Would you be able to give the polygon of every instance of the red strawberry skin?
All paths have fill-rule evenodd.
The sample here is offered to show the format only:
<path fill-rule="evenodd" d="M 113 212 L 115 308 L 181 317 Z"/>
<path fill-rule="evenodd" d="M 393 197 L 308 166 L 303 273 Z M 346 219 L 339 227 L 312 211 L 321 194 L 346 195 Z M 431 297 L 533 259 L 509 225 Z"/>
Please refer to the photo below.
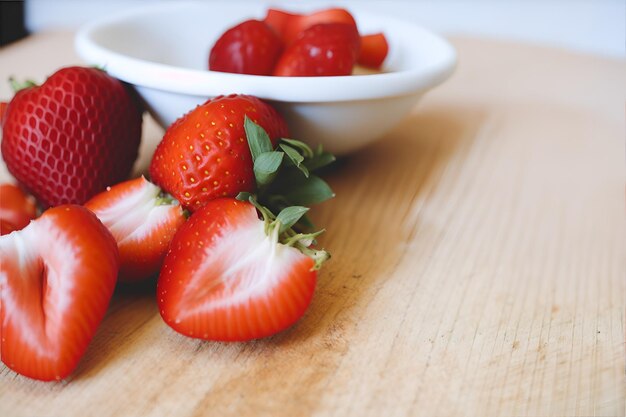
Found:
<path fill-rule="evenodd" d="M 353 26 L 356 30 L 357 26 L 354 17 L 346 9 L 338 8 L 333 8 L 321 10 L 308 14 L 296 14 L 270 8 L 268 10 L 264 21 L 274 29 L 281 37 L 285 43 L 287 45 L 296 40 L 300 34 L 309 28 L 317 24 L 328 23 L 341 23 Z"/>
<path fill-rule="evenodd" d="M 188 336 L 207 340 L 230 341 L 244 341 L 270 336 L 291 326 L 303 315 L 311 301 L 316 283 L 317 273 L 313 269 L 314 261 L 296 249 L 275 242 L 265 234 L 263 221 L 258 219 L 256 209 L 251 204 L 233 199 L 216 199 L 196 211 L 174 237 L 164 263 L 157 286 L 157 300 L 160 312 L 165 322 L 176 331 Z"/>
<path fill-rule="evenodd" d="M 176 232 L 186 220 L 182 207 L 175 202 L 170 201 L 166 202 L 160 196 L 161 190 L 142 176 L 116 185 L 97 195 L 86 203 L 85 207 L 93 211 L 96 215 L 110 231 L 117 242 L 120 255 L 120 268 L 118 280 L 128 282 L 137 282 L 151 277 L 157 274 L 165 256 L 171 240 Z"/>
<path fill-rule="evenodd" d="M 213 71 L 258 75 L 271 75 L 274 67 L 283 49 L 281 40 L 271 27 L 261 20 L 247 20 L 229 29 L 217 40 L 210 53 L 209 60 L 209 69 Z"/>
<path fill-rule="evenodd" d="M 141 134 L 142 114 L 136 102 L 120 81 L 95 68 L 67 67 L 59 70 L 49 77 L 43 85 L 19 90 L 6 108 L 3 127 L 2 155 L 11 174 L 45 207 L 69 203 L 81 204 L 109 185 L 119 182 L 128 176 L 137 157 Z"/>
<path fill-rule="evenodd" d="M 36 208 L 34 200 L 28 196 L 18 187 L 12 184 L 0 184 L 0 235 L 4 235 L 16 230 L 24 228 L 30 221 L 36 217 Z"/>
<path fill-rule="evenodd" d="M 360 47 L 360 38 L 355 26 L 341 23 L 325 23 L 313 25 L 300 34 L 298 38 L 289 46 L 281 56 L 274 70 L 274 75 L 279 76 L 342 76 L 351 74 L 357 59 Z"/>
<path fill-rule="evenodd" d="M 255 187 L 252 159 L 244 130 L 244 117 L 247 116 L 266 130 L 274 146 L 279 138 L 288 136 L 287 125 L 280 115 L 268 104 L 255 97 L 244 95 L 218 96 L 199 106 L 176 121 L 168 128 L 162 140 L 155 151 L 150 167 L 150 175 L 153 182 L 172 195 L 186 208 L 193 211 L 215 198 L 222 197 L 235 197 L 240 192 L 245 191 L 252 192 Z"/>
<path fill-rule="evenodd" d="M 0 324 L 1 328 L 0 357 L 8 367 L 25 376 L 46 381 L 64 379 L 74 370 L 87 347 L 104 315 L 115 287 L 119 260 L 115 240 L 94 214 L 83 207 L 74 205 L 63 205 L 48 210 L 25 228 L 0 238 Z"/>

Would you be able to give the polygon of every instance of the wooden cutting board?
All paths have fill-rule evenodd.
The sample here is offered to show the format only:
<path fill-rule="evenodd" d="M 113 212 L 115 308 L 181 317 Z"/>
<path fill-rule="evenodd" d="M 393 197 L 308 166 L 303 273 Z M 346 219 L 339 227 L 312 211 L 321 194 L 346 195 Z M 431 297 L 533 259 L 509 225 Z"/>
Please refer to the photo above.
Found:
<path fill-rule="evenodd" d="M 189 416 L 212 415 L 481 416 L 496 415 L 623 416 L 625 412 L 626 221 L 624 207 L 626 62 L 535 46 L 458 37 L 451 40 L 459 52 L 459 67 L 450 81 L 428 94 L 403 123 L 378 143 L 340 162 L 328 178 L 338 197 L 315 210 L 314 220 L 329 231 L 320 241 L 335 255 L 320 275 L 317 291 L 308 313 L 294 328 L 270 339 L 242 344 L 211 343 L 184 338 L 164 325 L 155 307 L 153 286 L 117 291 L 106 317 L 78 369 L 67 382 L 37 383 L 0 367 L 0 416 Z M 60 66 L 80 62 L 72 50 L 71 33 L 43 33 L 0 50 L 0 80 L 13 73 L 41 79 Z M 148 120 L 139 171 L 163 132 Z M 9 96 L 8 86 L 1 83 L 0 96 Z"/>

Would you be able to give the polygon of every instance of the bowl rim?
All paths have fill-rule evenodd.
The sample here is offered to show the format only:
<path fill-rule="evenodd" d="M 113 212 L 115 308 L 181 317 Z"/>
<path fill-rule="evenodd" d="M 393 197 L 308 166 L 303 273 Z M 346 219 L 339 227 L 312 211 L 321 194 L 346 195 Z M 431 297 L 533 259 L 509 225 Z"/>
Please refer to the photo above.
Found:
<path fill-rule="evenodd" d="M 446 80 L 455 70 L 457 59 L 456 51 L 446 39 L 412 22 L 393 17 L 376 15 L 385 21 L 411 28 L 440 50 L 442 58 L 413 69 L 364 75 L 311 77 L 284 77 L 237 74 L 181 67 L 146 60 L 121 53 L 99 44 L 94 38 L 95 33 L 105 30 L 111 26 L 154 13 L 166 13 L 171 9 L 179 10 L 185 7 L 207 7 L 207 3 L 195 1 L 177 1 L 140 6 L 99 18 L 82 26 L 75 35 L 74 46 L 79 56 L 87 62 L 103 67 L 111 75 L 121 80 L 135 85 L 175 93 L 209 97 L 231 92 L 254 95 L 263 99 L 290 102 L 332 102 L 375 99 L 416 94 L 432 88 Z M 356 15 L 374 15 L 354 5 L 348 10 Z"/>

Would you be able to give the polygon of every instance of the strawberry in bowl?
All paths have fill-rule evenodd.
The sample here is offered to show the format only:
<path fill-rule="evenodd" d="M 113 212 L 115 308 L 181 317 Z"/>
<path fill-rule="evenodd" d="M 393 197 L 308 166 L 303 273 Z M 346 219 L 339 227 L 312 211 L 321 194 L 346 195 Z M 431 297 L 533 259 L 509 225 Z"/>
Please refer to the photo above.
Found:
<path fill-rule="evenodd" d="M 324 11 L 305 13 L 275 11 L 271 13 L 264 8 L 244 9 L 230 3 L 197 3 L 150 5 L 119 17 L 111 17 L 88 24 L 79 31 L 76 38 L 76 49 L 79 55 L 89 63 L 106 66 L 109 73 L 133 86 L 145 102 L 149 111 L 165 130 L 182 115 L 211 98 L 234 92 L 254 96 L 269 102 L 285 117 L 291 134 L 315 148 L 319 144 L 334 154 L 349 154 L 381 138 L 407 116 L 424 94 L 448 78 L 453 71 L 456 59 L 455 51 L 447 41 L 425 29 L 404 20 L 367 11 L 365 7 L 355 6 L 345 13 Z M 307 45 L 297 48 L 301 53 L 290 52 L 293 37 L 318 24 L 337 24 L 350 25 L 350 16 L 358 28 L 360 45 L 355 64 L 350 56 L 348 64 L 381 66 L 369 74 L 305 76 L 306 72 L 289 71 L 290 76 L 256 75 L 247 72 L 248 64 L 254 66 L 255 54 L 242 53 L 240 69 L 218 68 L 207 70 L 211 50 L 221 37 L 244 22 L 254 20 L 272 27 L 283 43 L 278 62 L 285 53 L 299 55 L 304 64 L 297 66 L 309 71 L 311 54 L 316 49 Z M 235 50 L 246 51 L 238 43 Z M 242 34 L 238 39 L 246 39 L 249 35 Z M 270 62 L 262 71 L 265 75 Z"/>

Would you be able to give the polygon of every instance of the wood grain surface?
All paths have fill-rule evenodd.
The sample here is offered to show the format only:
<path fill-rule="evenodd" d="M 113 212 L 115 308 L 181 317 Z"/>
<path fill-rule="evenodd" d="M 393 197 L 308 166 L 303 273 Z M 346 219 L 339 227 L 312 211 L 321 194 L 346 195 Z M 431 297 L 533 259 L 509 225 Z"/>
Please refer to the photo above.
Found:
<path fill-rule="evenodd" d="M 626 399 L 625 353 L 626 275 L 626 227 L 624 206 L 626 62 L 533 46 L 460 37 L 451 39 L 459 53 L 459 67 L 450 81 L 428 94 L 407 119 L 378 143 L 344 160 L 327 176 L 338 196 L 313 212 L 314 220 L 329 231 L 320 241 L 334 256 L 321 273 L 313 303 L 304 318 L 293 328 L 273 338 L 242 344 L 207 343 L 179 336 L 162 323 L 155 305 L 153 286 L 117 290 L 107 315 L 74 375 L 60 384 L 35 382 L 0 367 L 0 416 L 201 416 L 205 415 L 356 416 L 624 416 Z M 80 62 L 73 52 L 70 33 L 42 33 L 0 50 L 0 80 L 13 73 L 41 79 L 60 66 Z M 162 132 L 148 119 L 138 171 L 142 170 Z M 9 96 L 8 86 L 1 84 L 0 96 Z M 4 166 L 0 178 L 8 179 Z"/>

